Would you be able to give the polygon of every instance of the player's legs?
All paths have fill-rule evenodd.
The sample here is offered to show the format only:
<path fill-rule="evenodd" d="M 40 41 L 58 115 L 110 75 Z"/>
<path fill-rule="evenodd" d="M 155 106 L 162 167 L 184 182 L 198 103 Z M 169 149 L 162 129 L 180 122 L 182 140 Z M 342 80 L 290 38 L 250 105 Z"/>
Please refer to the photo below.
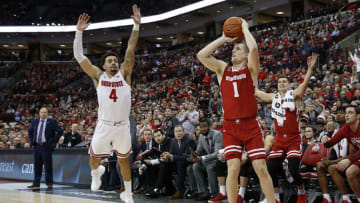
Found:
<path fill-rule="evenodd" d="M 279 188 L 278 177 L 282 172 L 283 174 L 282 163 L 284 159 L 284 152 L 282 143 L 279 137 L 275 137 L 274 143 L 270 151 L 268 162 L 268 171 L 272 179 L 275 194 L 275 198 L 279 200 L 280 199 L 279 194 Z"/>
<path fill-rule="evenodd" d="M 360 166 L 360 161 L 355 162 L 357 163 L 351 165 L 350 167 L 346 169 L 346 176 L 349 184 L 352 190 L 355 194 L 357 197 L 359 201 L 360 198 L 360 186 L 359 179 L 360 171 L 359 164 Z"/>
<path fill-rule="evenodd" d="M 111 132 L 110 127 L 105 125 L 100 121 L 99 121 L 96 126 L 96 127 L 92 141 L 89 150 L 90 157 L 89 162 L 90 168 L 92 169 L 91 172 L 92 180 L 91 185 L 91 189 L 92 191 L 96 191 L 100 188 L 101 184 L 101 177 L 102 175 L 105 171 L 105 167 L 100 165 L 100 162 L 101 158 L 104 158 L 109 156 L 111 150 L 110 146 L 111 140 L 111 136 L 109 136 Z"/>
<path fill-rule="evenodd" d="M 266 165 L 266 160 L 262 158 L 263 159 L 256 159 L 252 161 L 252 164 L 255 171 L 258 177 L 260 182 L 261 188 L 265 196 L 265 197 L 269 203 L 276 203 L 274 194 L 274 190 L 272 181 L 271 177 L 268 172 Z"/>
<path fill-rule="evenodd" d="M 330 174 L 339 191 L 342 195 L 344 200 L 350 200 L 350 198 L 347 191 L 346 186 L 345 179 L 341 174 L 336 168 L 337 164 L 333 164 L 328 166 L 328 171 Z M 325 197 L 324 195 L 325 198 L 329 198 L 329 196 Z"/>
<path fill-rule="evenodd" d="M 227 172 L 228 174 L 226 180 L 226 190 L 228 195 L 228 199 L 229 203 L 235 203 L 237 199 L 238 189 L 238 178 L 240 170 L 240 159 L 238 158 L 234 158 L 227 160 L 227 165 L 228 169 Z"/>
<path fill-rule="evenodd" d="M 328 182 L 326 174 L 327 174 L 328 169 L 328 165 L 324 164 L 322 161 L 317 163 L 316 168 L 318 180 L 322 194 L 324 195 L 325 194 L 329 195 L 328 188 Z"/>
<path fill-rule="evenodd" d="M 273 184 L 271 177 L 269 174 L 266 163 L 266 154 L 264 144 L 260 127 L 255 118 L 254 120 L 244 123 L 240 132 L 238 132 L 241 136 L 241 137 L 245 139 L 244 144 L 245 148 L 252 163 L 254 170 L 258 177 L 260 182 L 261 188 L 265 196 L 269 203 L 275 203 L 275 200 Z"/>
<path fill-rule="evenodd" d="M 112 136 L 113 152 L 115 152 L 118 158 L 118 162 L 120 166 L 122 176 L 124 180 L 124 186 L 125 190 L 124 192 L 120 194 L 120 197 L 123 201 L 128 202 L 133 202 L 132 193 L 131 171 L 130 166 L 129 159 L 128 157 L 131 152 L 131 140 L 129 123 L 128 121 L 124 121 L 118 125 L 114 126 L 113 129 Z"/>

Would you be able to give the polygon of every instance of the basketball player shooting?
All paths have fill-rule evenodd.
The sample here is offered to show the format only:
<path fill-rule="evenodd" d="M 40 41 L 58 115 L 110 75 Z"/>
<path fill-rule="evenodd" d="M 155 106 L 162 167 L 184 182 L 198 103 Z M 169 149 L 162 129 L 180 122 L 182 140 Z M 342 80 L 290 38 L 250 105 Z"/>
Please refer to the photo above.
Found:
<path fill-rule="evenodd" d="M 120 198 L 127 203 L 133 203 L 131 183 L 131 174 L 128 156 L 131 151 L 131 143 L 129 119 L 131 104 L 131 76 L 135 62 L 135 50 L 139 34 L 139 27 L 141 20 L 141 15 L 140 10 L 136 5 L 132 5 L 133 15 L 132 17 L 134 22 L 133 29 L 128 44 L 123 63 L 119 66 L 119 56 L 115 53 L 107 53 L 103 56 L 101 61 L 104 71 L 101 71 L 99 67 L 93 65 L 89 59 L 83 55 L 82 40 L 82 36 L 83 32 L 89 25 L 90 16 L 85 13 L 79 16 L 73 48 L 74 52 L 74 56 L 84 71 L 93 81 L 96 88 L 99 106 L 98 111 L 98 119 L 96 127 L 89 151 L 90 155 L 90 163 L 92 180 L 91 187 L 91 191 L 97 191 L 101 185 L 101 176 L 104 172 L 105 168 L 99 164 L 101 158 L 108 157 L 111 151 L 116 152 L 124 181 L 125 191 L 120 194 Z"/>
<path fill-rule="evenodd" d="M 236 18 L 230 25 L 236 23 L 238 27 L 229 30 L 243 30 L 238 36 L 228 37 L 223 35 L 203 48 L 197 55 L 200 62 L 209 69 L 216 73 L 221 88 L 221 92 L 223 99 L 224 120 L 223 129 L 223 140 L 225 152 L 225 157 L 228 168 L 228 175 L 226 181 L 226 188 L 229 202 L 233 203 L 237 202 L 238 177 L 240 170 L 240 163 L 243 150 L 246 150 L 251 161 L 254 169 L 260 181 L 261 188 L 269 202 L 275 203 L 274 192 L 272 185 L 272 180 L 268 172 L 266 165 L 266 155 L 260 127 L 256 119 L 257 113 L 257 103 L 254 95 L 259 71 L 259 61 L 258 50 L 256 42 L 249 30 L 247 22 L 241 18 Z M 233 66 L 228 65 L 226 62 L 219 60 L 212 56 L 212 53 L 226 42 L 231 43 L 237 41 L 244 34 L 244 40 L 236 42 L 232 51 L 232 57 L 231 59 Z M 225 27 L 229 23 L 224 23 Z"/>

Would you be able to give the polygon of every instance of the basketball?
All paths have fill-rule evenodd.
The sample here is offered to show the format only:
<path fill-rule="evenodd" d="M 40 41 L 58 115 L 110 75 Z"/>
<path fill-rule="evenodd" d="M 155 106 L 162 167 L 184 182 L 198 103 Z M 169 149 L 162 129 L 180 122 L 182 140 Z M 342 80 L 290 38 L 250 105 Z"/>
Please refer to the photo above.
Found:
<path fill-rule="evenodd" d="M 242 25 L 242 20 L 238 17 L 229 17 L 224 23 L 223 27 L 223 31 L 225 35 L 225 36 L 233 38 L 243 38 Z"/>

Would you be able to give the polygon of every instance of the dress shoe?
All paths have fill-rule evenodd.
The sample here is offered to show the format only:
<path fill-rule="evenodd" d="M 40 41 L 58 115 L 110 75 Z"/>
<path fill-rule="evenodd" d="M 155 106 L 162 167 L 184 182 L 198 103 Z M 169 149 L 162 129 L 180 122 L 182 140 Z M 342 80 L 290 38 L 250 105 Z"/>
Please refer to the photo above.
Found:
<path fill-rule="evenodd" d="M 177 192 L 171 196 L 170 197 L 169 199 L 179 199 L 183 198 L 183 193 L 179 192 Z"/>
<path fill-rule="evenodd" d="M 159 190 L 153 189 L 155 190 L 145 193 L 145 196 L 148 198 L 156 198 L 160 196 L 160 194 Z"/>
<path fill-rule="evenodd" d="M 210 198 L 210 194 L 203 193 L 198 195 L 197 195 L 195 199 L 195 201 L 200 201 L 209 200 Z"/>
<path fill-rule="evenodd" d="M 144 187 L 140 187 L 140 188 L 134 191 L 134 194 L 143 194 L 145 192 L 145 188 Z"/>
<path fill-rule="evenodd" d="M 47 190 L 52 190 L 53 188 L 53 184 L 49 184 L 48 186 L 47 184 Z"/>
<path fill-rule="evenodd" d="M 29 189 L 40 189 L 40 185 L 36 185 L 32 184 L 32 185 L 26 187 Z"/>

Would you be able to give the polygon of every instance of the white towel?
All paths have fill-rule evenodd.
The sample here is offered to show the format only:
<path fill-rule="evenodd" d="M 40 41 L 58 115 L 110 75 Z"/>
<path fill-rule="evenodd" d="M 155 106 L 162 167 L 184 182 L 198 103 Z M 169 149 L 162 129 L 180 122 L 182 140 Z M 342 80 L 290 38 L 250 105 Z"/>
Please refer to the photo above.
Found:
<path fill-rule="evenodd" d="M 275 96 L 274 100 L 272 102 L 272 112 L 271 114 L 272 118 L 276 119 L 279 126 L 283 126 L 285 118 L 285 110 L 287 107 L 290 111 L 294 111 L 295 109 L 295 104 L 293 94 L 293 90 L 288 90 L 285 94 L 285 96 L 283 100 L 283 104 L 281 101 L 282 100 L 280 92 L 278 92 Z"/>

